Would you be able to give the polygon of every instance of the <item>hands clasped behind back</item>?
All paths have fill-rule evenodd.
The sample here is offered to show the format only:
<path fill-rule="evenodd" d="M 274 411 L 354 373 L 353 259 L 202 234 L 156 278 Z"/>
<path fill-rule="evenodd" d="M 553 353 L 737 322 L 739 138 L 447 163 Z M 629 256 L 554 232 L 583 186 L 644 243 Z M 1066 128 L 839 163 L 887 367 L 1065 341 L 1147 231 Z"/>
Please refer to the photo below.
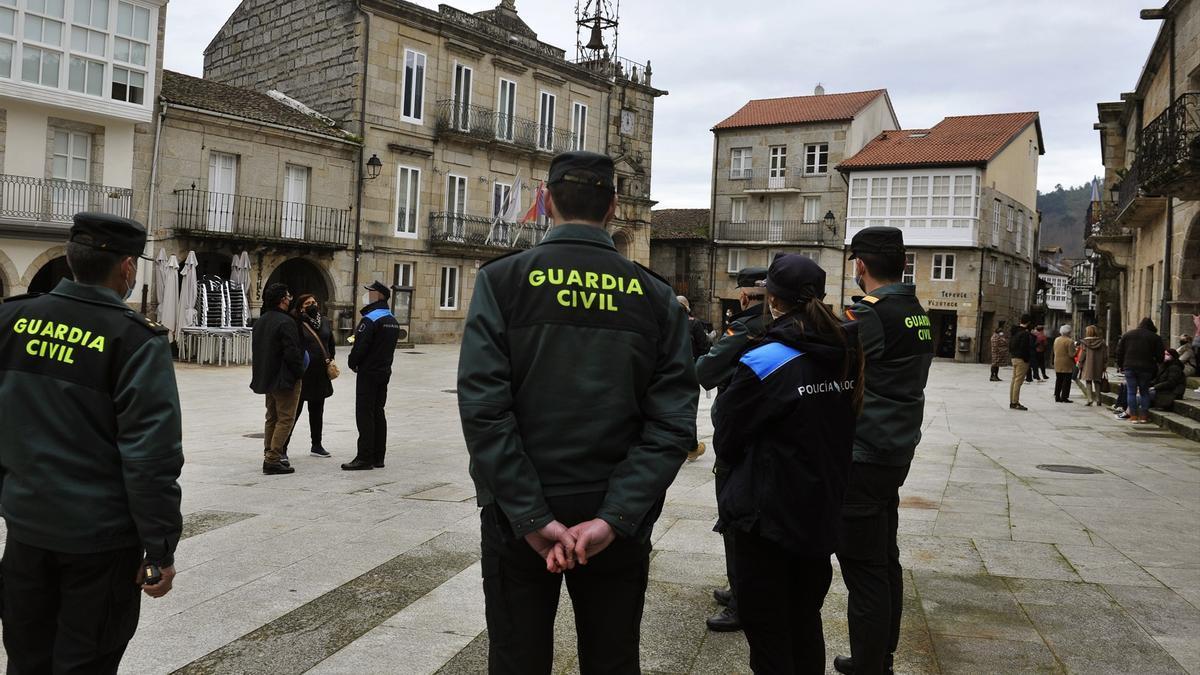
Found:
<path fill-rule="evenodd" d="M 568 528 L 558 521 L 553 521 L 538 531 L 525 536 L 526 542 L 542 557 L 546 560 L 548 572 L 557 574 L 573 569 L 578 564 L 586 565 L 589 559 L 603 552 L 615 539 L 615 533 L 606 521 L 596 518 Z"/>

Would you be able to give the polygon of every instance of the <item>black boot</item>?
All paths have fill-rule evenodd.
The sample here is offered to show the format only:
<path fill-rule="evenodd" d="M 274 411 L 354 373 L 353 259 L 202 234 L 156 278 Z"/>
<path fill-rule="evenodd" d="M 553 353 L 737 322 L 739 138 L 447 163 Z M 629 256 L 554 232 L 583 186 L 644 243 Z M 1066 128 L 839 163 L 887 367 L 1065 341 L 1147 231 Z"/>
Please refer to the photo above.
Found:
<path fill-rule="evenodd" d="M 265 475 L 278 475 L 291 474 L 295 472 L 295 469 L 280 462 L 266 462 L 264 461 L 262 469 Z"/>
<path fill-rule="evenodd" d="M 737 611 L 726 607 L 720 612 L 706 620 L 707 627 L 710 631 L 719 632 L 734 632 L 742 630 L 742 625 L 738 616 Z"/>
<path fill-rule="evenodd" d="M 352 461 L 341 465 L 341 470 L 352 471 L 369 470 L 373 469 L 372 463 L 368 461 L 362 460 L 356 458 Z"/>
<path fill-rule="evenodd" d="M 713 598 L 718 604 L 724 607 L 728 607 L 732 600 L 732 593 L 731 589 L 715 589 L 713 592 Z"/>
<path fill-rule="evenodd" d="M 855 671 L 851 657 L 843 656 L 836 656 L 833 663 L 834 669 L 839 673 L 846 675 L 854 675 Z M 884 671 L 886 675 L 894 675 L 893 662 L 894 656 L 890 654 L 886 658 Z"/>

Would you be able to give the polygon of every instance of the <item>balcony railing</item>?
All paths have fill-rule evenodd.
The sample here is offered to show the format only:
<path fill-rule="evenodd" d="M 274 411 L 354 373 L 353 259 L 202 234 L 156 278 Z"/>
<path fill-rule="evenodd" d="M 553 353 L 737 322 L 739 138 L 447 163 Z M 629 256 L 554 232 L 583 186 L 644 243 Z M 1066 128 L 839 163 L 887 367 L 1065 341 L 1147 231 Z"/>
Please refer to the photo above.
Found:
<path fill-rule="evenodd" d="M 1070 289 L 1077 291 L 1085 291 L 1094 289 L 1096 280 L 1095 277 L 1095 266 L 1093 262 L 1089 261 L 1075 264 L 1072 268 L 1072 275 L 1069 282 Z"/>
<path fill-rule="evenodd" d="M 133 194 L 132 189 L 53 179 L 46 179 L 0 174 L 0 218 L 38 223 L 70 225 L 76 212 L 98 211 L 125 217 L 131 216 Z"/>
<path fill-rule="evenodd" d="M 1161 114 L 1145 126 L 1141 132 L 1138 153 L 1143 184 L 1157 194 L 1187 198 L 1200 198 L 1200 92 L 1189 92 L 1179 97 Z"/>
<path fill-rule="evenodd" d="M 644 65 L 622 57 L 612 57 L 614 58 L 596 60 L 584 58 L 577 59 L 572 63 L 609 79 L 626 80 L 635 84 L 643 84 L 650 87 L 653 73 L 650 63 Z"/>
<path fill-rule="evenodd" d="M 753 172 L 741 186 L 748 191 L 758 191 L 787 190 L 796 191 L 800 190 L 803 176 L 799 171 L 781 171 L 759 170 Z"/>
<path fill-rule="evenodd" d="M 547 226 L 528 223 L 522 224 L 471 215 L 446 212 L 430 213 L 430 238 L 435 243 L 477 248 L 516 249 L 526 249 L 540 242 L 548 230 Z"/>
<path fill-rule="evenodd" d="M 576 144 L 576 135 L 567 129 L 541 124 L 534 121 L 498 112 L 489 108 L 446 99 L 436 102 L 436 128 L 439 134 L 452 134 L 471 138 L 481 142 L 494 142 L 509 143 L 528 150 L 541 151 L 556 154 L 574 149 Z"/>
<path fill-rule="evenodd" d="M 176 232 L 195 236 L 284 243 L 293 242 L 297 245 L 325 248 L 346 248 L 350 245 L 351 224 L 350 209 L 339 209 L 308 204 L 191 189 L 175 190 L 177 201 Z"/>
<path fill-rule="evenodd" d="M 751 220 L 742 222 L 722 221 L 718 223 L 714 239 L 719 242 L 766 243 L 822 243 L 836 239 L 836 232 L 832 231 L 821 222 L 808 222 L 793 220 Z"/>

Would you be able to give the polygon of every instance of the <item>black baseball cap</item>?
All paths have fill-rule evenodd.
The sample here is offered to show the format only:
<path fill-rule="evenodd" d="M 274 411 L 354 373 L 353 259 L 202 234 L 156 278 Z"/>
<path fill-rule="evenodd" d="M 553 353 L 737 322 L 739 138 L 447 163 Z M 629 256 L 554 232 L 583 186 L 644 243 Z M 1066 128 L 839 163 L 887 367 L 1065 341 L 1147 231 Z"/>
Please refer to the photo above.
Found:
<path fill-rule="evenodd" d="M 759 282 L 766 281 L 768 269 L 764 267 L 747 267 L 740 270 L 737 274 L 737 288 L 750 288 L 759 287 Z"/>
<path fill-rule="evenodd" d="M 897 228 L 884 226 L 874 226 L 865 228 L 854 235 L 850 245 L 852 253 L 849 259 L 856 259 L 858 254 L 866 253 L 892 254 L 905 252 L 905 248 L 902 231 Z"/>
<path fill-rule="evenodd" d="M 606 155 L 584 151 L 574 151 L 559 154 L 553 158 L 548 174 L 547 186 L 562 182 L 571 182 L 611 191 L 615 189 L 614 184 L 614 164 L 611 158 Z"/>
<path fill-rule="evenodd" d="M 101 250 L 143 258 L 149 260 L 147 256 L 143 255 L 147 239 L 146 227 L 136 221 L 115 215 L 95 212 L 82 212 L 74 215 L 68 241 Z"/>
<path fill-rule="evenodd" d="M 798 254 L 778 254 L 769 267 L 766 279 L 766 289 L 772 295 L 790 302 L 800 302 L 812 297 L 823 299 L 825 295 L 826 273 L 814 260 Z"/>
<path fill-rule="evenodd" d="M 379 292 L 383 295 L 384 299 L 389 299 L 391 295 L 391 290 L 380 281 L 376 280 L 371 284 L 363 287 L 367 290 Z"/>

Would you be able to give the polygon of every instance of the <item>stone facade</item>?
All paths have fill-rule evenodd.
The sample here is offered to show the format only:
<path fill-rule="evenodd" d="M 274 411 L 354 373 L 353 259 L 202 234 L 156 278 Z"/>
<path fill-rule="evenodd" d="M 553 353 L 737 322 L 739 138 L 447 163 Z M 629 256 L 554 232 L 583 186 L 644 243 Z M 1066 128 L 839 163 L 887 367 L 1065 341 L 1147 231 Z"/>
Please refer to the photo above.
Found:
<path fill-rule="evenodd" d="M 507 236 L 493 237 L 497 196 L 520 179 L 525 187 L 517 196 L 524 212 L 530 205 L 555 153 L 576 146 L 571 140 L 582 130 L 581 148 L 613 155 L 618 170 L 619 212 L 610 229 L 621 253 L 645 263 L 649 258 L 651 147 L 654 100 L 665 93 L 650 86 L 645 68 L 617 70 L 611 63 L 575 65 L 559 49 L 541 42 L 508 4 L 473 15 L 443 5 L 437 12 L 406 2 L 363 0 L 360 13 L 349 0 L 275 2 L 245 0 L 206 50 L 206 76 L 221 82 L 257 88 L 275 88 L 336 119 L 362 135 L 365 158 L 376 154 L 384 164 L 379 178 L 364 181 L 358 220 L 359 269 L 351 287 L 374 279 L 413 287 L 411 334 L 417 343 L 458 340 L 477 269 L 486 261 L 532 242 L 537 229 L 509 226 Z M 548 95 L 555 97 L 552 117 L 543 111 Z M 586 106 L 586 119 L 577 130 L 578 106 Z"/>
<path fill-rule="evenodd" d="M 709 236 L 710 214 L 709 209 L 659 209 L 652 212 L 650 247 L 650 268 L 669 282 L 676 294 L 688 298 L 694 317 L 710 323 L 717 319 L 710 302 L 712 277 L 711 270 L 713 249 Z"/>
<path fill-rule="evenodd" d="M 1200 127 L 1194 122 L 1200 114 L 1200 3 L 1190 0 L 1171 2 L 1145 18 L 1164 21 L 1134 91 L 1122 94 L 1120 102 L 1098 104 L 1100 138 L 1105 172 L 1104 185 L 1117 190 L 1115 197 L 1106 189 L 1101 201 L 1093 204 L 1093 221 L 1089 242 L 1097 252 L 1101 280 L 1110 282 L 1101 286 L 1099 313 L 1118 325 L 1108 327 L 1108 335 L 1115 337 L 1147 317 L 1153 318 L 1163 336 L 1193 333 L 1191 314 L 1200 313 L 1200 168 L 1194 154 L 1189 157 L 1179 151 L 1200 144 Z"/>

